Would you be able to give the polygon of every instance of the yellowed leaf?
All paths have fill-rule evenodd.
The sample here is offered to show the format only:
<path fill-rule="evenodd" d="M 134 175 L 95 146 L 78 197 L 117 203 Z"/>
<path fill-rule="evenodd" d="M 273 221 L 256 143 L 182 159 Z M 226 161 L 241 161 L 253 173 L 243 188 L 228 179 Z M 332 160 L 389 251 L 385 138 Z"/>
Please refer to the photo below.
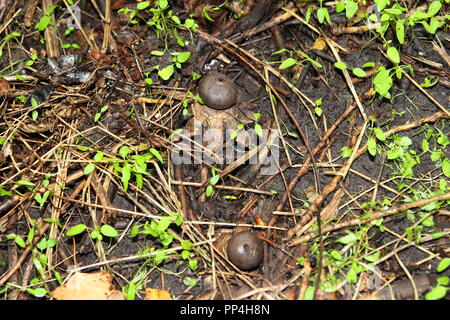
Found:
<path fill-rule="evenodd" d="M 66 284 L 56 288 L 53 292 L 53 297 L 58 300 L 123 300 L 124 298 L 121 292 L 113 287 L 112 281 L 114 277 L 110 274 L 101 272 L 95 273 L 81 273 L 77 272 L 71 277 Z"/>
<path fill-rule="evenodd" d="M 317 38 L 311 48 L 311 49 L 316 50 L 322 50 L 326 47 L 326 43 L 324 39 L 322 38 Z"/>
<path fill-rule="evenodd" d="M 144 299 L 145 300 L 173 300 L 169 292 L 164 290 L 150 288 L 146 288 L 146 295 Z"/>

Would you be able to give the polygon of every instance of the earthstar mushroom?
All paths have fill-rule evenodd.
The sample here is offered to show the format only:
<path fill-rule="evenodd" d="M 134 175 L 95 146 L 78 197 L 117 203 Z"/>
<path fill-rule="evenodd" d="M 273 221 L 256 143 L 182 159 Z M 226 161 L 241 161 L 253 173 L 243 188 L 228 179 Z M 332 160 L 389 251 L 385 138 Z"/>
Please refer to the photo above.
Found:
<path fill-rule="evenodd" d="M 250 231 L 242 231 L 233 235 L 228 242 L 227 247 L 227 255 L 231 262 L 235 265 L 240 269 L 245 271 L 249 270 L 253 270 L 259 266 L 263 259 L 264 253 L 264 249 L 263 242 L 255 234 Z"/>
<path fill-rule="evenodd" d="M 198 92 L 200 96 L 206 105 L 211 108 L 218 110 L 224 110 L 230 108 L 235 105 L 238 99 L 238 89 L 235 83 L 228 77 L 222 74 L 214 72 L 209 74 L 200 80 Z"/>

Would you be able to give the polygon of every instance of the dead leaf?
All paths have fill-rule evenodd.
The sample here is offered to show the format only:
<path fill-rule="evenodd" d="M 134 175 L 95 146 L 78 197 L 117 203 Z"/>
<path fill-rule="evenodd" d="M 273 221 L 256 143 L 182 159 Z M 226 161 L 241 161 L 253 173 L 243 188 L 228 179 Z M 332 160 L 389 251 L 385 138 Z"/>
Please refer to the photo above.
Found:
<path fill-rule="evenodd" d="M 156 289 L 150 288 L 146 288 L 146 295 L 144 298 L 144 300 L 173 300 L 169 292 L 165 290 Z"/>
<path fill-rule="evenodd" d="M 324 49 L 326 46 L 326 41 L 322 38 L 317 38 L 311 48 L 311 49 L 316 50 L 320 50 L 318 51 L 324 50 Z"/>
<path fill-rule="evenodd" d="M 342 189 L 338 189 L 330 202 L 321 212 L 320 216 L 321 216 L 323 220 L 327 221 L 335 217 L 338 211 L 338 210 L 343 194 L 344 193 Z"/>
<path fill-rule="evenodd" d="M 4 80 L 6 79 L 0 78 L 0 96 L 3 96 L 7 94 L 9 90 L 9 85 L 8 81 Z"/>
<path fill-rule="evenodd" d="M 113 277 L 110 273 L 97 272 L 99 273 L 75 273 L 68 281 L 65 285 L 56 288 L 53 292 L 53 297 L 58 300 L 124 300 L 122 293 L 118 290 L 114 288 L 112 283 Z"/>

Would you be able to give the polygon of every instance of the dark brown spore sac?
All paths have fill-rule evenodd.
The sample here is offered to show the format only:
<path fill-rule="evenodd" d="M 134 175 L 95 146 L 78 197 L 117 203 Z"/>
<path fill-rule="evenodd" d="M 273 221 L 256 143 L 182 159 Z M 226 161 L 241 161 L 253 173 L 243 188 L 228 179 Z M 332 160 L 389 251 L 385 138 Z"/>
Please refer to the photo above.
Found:
<path fill-rule="evenodd" d="M 198 91 L 200 96 L 206 105 L 211 108 L 218 110 L 224 110 L 230 108 L 236 104 L 238 97 L 238 89 L 234 82 L 231 79 L 224 75 L 219 73 L 211 73 L 204 77 L 200 82 Z"/>
<path fill-rule="evenodd" d="M 263 242 L 253 233 L 250 231 L 243 231 L 237 233 L 232 236 L 228 243 L 227 248 L 227 255 L 230 261 L 240 269 L 245 271 L 252 270 L 258 267 L 263 260 L 264 250 Z"/>

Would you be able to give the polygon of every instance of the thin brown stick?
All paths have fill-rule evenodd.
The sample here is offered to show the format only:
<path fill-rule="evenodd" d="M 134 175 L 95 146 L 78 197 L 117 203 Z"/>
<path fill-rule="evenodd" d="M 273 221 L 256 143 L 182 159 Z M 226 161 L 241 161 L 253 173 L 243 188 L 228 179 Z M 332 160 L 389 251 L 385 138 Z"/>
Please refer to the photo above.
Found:
<path fill-rule="evenodd" d="M 56 31 L 56 27 L 53 25 L 49 24 L 46 28 L 44 32 L 46 49 L 47 51 L 48 57 L 52 58 L 60 56 L 59 44 Z M 53 1 L 51 0 L 42 0 L 42 6 L 43 12 L 46 12 L 49 8 L 53 6 Z M 55 18 L 53 13 L 50 15 L 52 20 L 55 21 Z"/>

